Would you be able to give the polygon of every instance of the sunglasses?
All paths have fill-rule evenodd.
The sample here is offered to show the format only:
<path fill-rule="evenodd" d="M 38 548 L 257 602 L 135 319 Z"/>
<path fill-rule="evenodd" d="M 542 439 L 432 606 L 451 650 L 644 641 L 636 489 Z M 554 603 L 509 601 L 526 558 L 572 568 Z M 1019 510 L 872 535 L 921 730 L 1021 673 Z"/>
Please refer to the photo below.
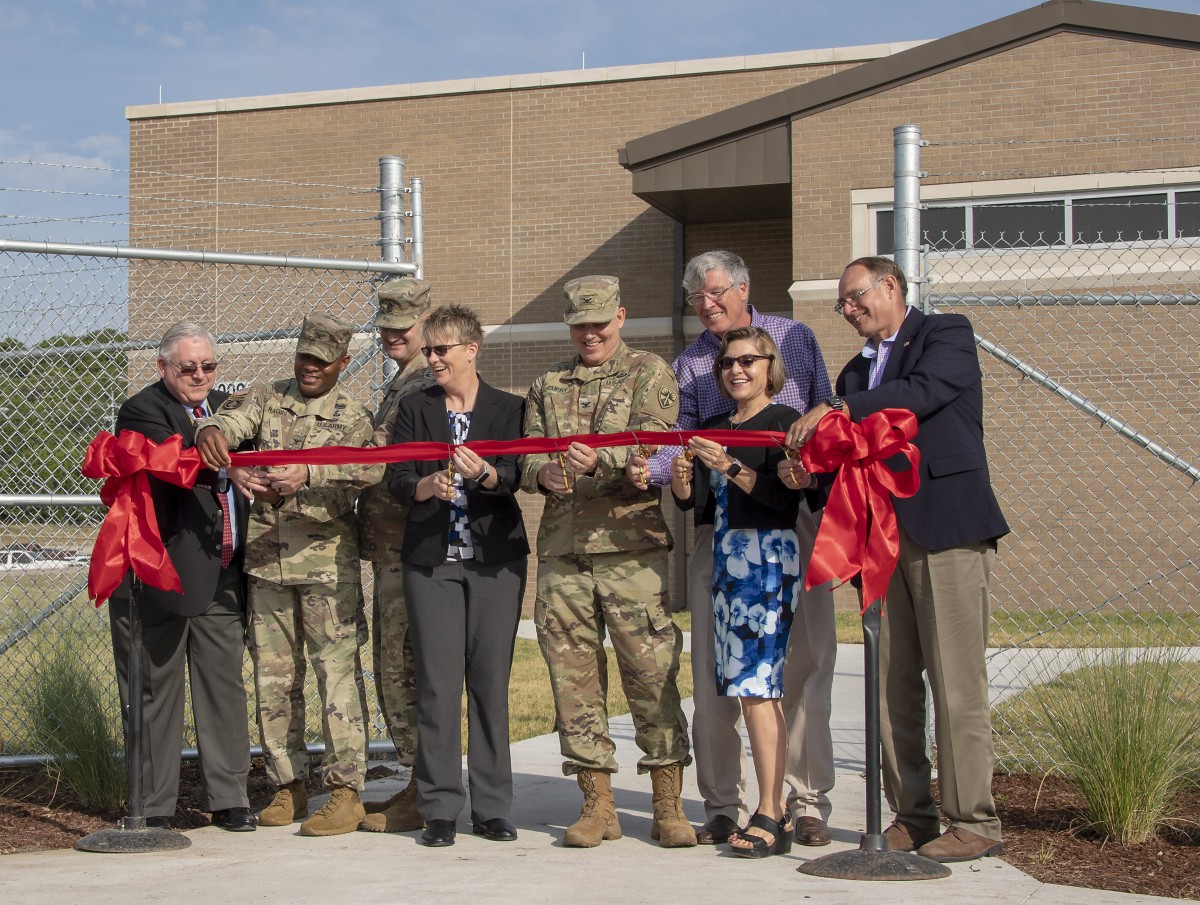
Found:
<path fill-rule="evenodd" d="M 435 353 L 440 358 L 445 357 L 449 349 L 468 344 L 464 342 L 442 344 L 427 346 L 423 346 L 421 350 L 424 356 L 428 358 Z"/>
<path fill-rule="evenodd" d="M 207 361 L 197 365 L 193 364 L 181 365 L 168 360 L 171 365 L 177 370 L 180 375 L 187 377 L 193 376 L 199 371 L 203 371 L 204 374 L 213 374 L 217 369 L 219 362 L 215 361 Z"/>
<path fill-rule="evenodd" d="M 731 369 L 735 363 L 740 366 L 743 370 L 748 370 L 757 362 L 763 360 L 773 360 L 774 355 L 763 355 L 744 355 L 736 357 L 722 357 L 718 359 L 716 363 L 719 369 L 723 371 L 727 371 Z"/>

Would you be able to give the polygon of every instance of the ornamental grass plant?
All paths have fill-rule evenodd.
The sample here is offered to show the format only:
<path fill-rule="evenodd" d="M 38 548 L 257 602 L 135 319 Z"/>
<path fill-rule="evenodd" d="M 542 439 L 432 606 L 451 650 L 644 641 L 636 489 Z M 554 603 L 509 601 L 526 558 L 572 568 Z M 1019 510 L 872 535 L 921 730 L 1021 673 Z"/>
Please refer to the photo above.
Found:
<path fill-rule="evenodd" d="M 117 809 L 126 795 L 126 780 L 119 723 L 115 726 L 105 705 L 102 687 L 85 663 L 62 646 L 46 651 L 39 669 L 33 674 L 25 691 L 25 708 L 30 720 L 32 746 L 51 756 L 47 767 L 57 782 L 62 782 L 85 808 L 101 811 Z"/>
<path fill-rule="evenodd" d="M 1123 844 L 1143 843 L 1163 826 L 1183 817 L 1175 811 L 1174 801 L 1181 790 L 1200 776 L 1200 708 L 1196 707 L 1198 687 L 1194 665 L 1185 661 L 1181 649 L 1125 647 L 1087 654 L 1084 665 L 1047 685 L 1037 701 L 1040 715 L 1053 740 L 1055 766 L 1076 785 L 1087 806 L 1094 831 Z"/>

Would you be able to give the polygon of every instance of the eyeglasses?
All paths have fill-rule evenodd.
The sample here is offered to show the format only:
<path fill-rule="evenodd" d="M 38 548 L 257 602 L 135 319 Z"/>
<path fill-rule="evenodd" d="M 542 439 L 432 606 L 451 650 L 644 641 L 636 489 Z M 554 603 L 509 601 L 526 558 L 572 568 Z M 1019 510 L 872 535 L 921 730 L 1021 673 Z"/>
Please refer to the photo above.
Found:
<path fill-rule="evenodd" d="M 190 377 L 194 376 L 199 371 L 203 371 L 204 374 L 211 374 L 215 372 L 219 364 L 219 361 L 207 361 L 198 365 L 192 364 L 180 365 L 173 361 L 167 360 L 179 373 L 181 376 Z"/>
<path fill-rule="evenodd" d="M 438 357 L 445 357 L 449 349 L 466 345 L 469 343 L 461 342 L 446 344 L 439 344 L 431 346 L 423 346 L 421 350 L 424 356 L 428 358 L 435 353 Z"/>
<path fill-rule="evenodd" d="M 731 369 L 735 363 L 740 366 L 743 370 L 747 370 L 753 366 L 757 361 L 774 359 L 774 355 L 763 355 L 744 355 L 736 357 L 722 357 L 718 359 L 716 363 L 719 369 L 723 371 L 727 371 Z"/>
<path fill-rule="evenodd" d="M 839 299 L 833 307 L 833 311 L 838 314 L 842 314 L 845 307 L 848 305 L 858 306 L 865 295 L 867 293 L 876 287 L 888 277 L 885 275 L 877 280 L 869 286 L 863 289 L 853 291 L 848 293 L 845 299 Z"/>
<path fill-rule="evenodd" d="M 704 290 L 687 295 L 687 300 L 694 305 L 698 305 L 706 299 L 715 303 L 721 300 L 726 293 L 735 288 L 737 284 L 732 284 L 722 290 Z"/>

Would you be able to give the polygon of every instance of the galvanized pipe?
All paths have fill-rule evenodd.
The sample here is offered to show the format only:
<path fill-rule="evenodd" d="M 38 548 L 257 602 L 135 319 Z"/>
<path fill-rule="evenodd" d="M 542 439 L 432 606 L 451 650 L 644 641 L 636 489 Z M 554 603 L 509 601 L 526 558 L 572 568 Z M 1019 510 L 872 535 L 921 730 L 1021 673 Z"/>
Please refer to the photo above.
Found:
<path fill-rule="evenodd" d="M 423 250 L 424 246 L 423 229 L 423 189 L 422 178 L 415 177 L 410 180 L 411 191 L 412 241 L 413 249 L 411 259 L 413 264 L 416 268 L 415 273 L 416 277 L 423 277 Z"/>
<path fill-rule="evenodd" d="M 919 286 L 921 277 L 920 148 L 922 144 L 920 126 L 908 124 L 895 127 L 893 131 L 894 149 L 894 260 L 907 277 L 908 285 L 907 303 L 912 306 L 921 306 L 921 295 Z"/>
<path fill-rule="evenodd" d="M 930 305 L 938 304 L 980 306 L 994 305 L 1001 306 L 1075 306 L 1079 305 L 1118 306 L 1195 305 L 1200 303 L 1200 295 L 1189 293 L 1180 294 L 1166 293 L 1150 294 L 1128 293 L 1103 293 L 1099 294 L 1083 293 L 1043 294 L 1007 294 L 989 293 L 955 294 L 936 293 L 926 295 Z"/>
<path fill-rule="evenodd" d="M 380 185 L 380 235 L 381 257 L 385 262 L 398 263 L 403 261 L 404 229 L 403 221 L 404 211 L 402 198 L 404 163 L 402 158 L 395 156 L 379 157 Z"/>

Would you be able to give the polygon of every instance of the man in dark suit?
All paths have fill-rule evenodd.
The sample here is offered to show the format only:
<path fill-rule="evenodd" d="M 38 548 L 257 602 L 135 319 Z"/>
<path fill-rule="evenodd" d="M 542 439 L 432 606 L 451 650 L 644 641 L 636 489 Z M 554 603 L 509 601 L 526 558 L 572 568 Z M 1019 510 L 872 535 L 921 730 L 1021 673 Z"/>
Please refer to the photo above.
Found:
<path fill-rule="evenodd" d="M 957 314 L 926 315 L 906 305 L 907 281 L 892 260 L 872 256 L 851 262 L 839 280 L 837 310 L 867 343 L 841 372 L 832 398 L 792 424 L 788 444 L 801 447 L 827 412 L 840 409 L 857 422 L 885 408 L 908 408 L 920 424 L 915 443 L 921 453 L 919 491 L 910 499 L 893 499 L 899 523 L 900 557 L 888 588 L 881 633 L 881 732 L 885 791 L 897 818 L 885 831 L 890 849 L 909 851 L 943 862 L 964 861 L 1001 853 L 1001 829 L 991 792 L 993 753 L 985 653 L 989 607 L 988 587 L 998 540 L 1009 531 L 991 487 L 984 445 L 981 374 L 971 322 Z M 951 826 L 941 835 L 937 808 L 929 791 L 932 767 L 927 751 L 926 675 L 933 698 L 941 803 Z"/>
<path fill-rule="evenodd" d="M 147 825 L 167 829 L 176 810 L 183 731 L 185 671 L 190 674 L 193 710 L 206 803 L 216 825 L 231 831 L 254 831 L 255 823 L 246 792 L 249 759 L 248 716 L 242 675 L 245 640 L 245 600 L 241 540 L 245 535 L 246 502 L 225 475 L 202 469 L 193 489 L 184 489 L 150 477 L 156 516 L 167 552 L 180 577 L 183 593 L 167 592 L 142 584 L 137 592 L 142 634 L 142 777 Z M 180 433 L 185 448 L 194 444 L 194 422 L 212 412 L 227 395 L 213 390 L 217 366 L 213 336 L 201 326 L 184 322 L 170 327 L 160 343 L 157 365 L 161 380 L 127 399 L 118 412 L 115 431 L 133 430 L 158 443 Z M 133 592 L 129 574 L 110 601 L 110 620 L 123 714 L 128 703 L 129 615 Z"/>

